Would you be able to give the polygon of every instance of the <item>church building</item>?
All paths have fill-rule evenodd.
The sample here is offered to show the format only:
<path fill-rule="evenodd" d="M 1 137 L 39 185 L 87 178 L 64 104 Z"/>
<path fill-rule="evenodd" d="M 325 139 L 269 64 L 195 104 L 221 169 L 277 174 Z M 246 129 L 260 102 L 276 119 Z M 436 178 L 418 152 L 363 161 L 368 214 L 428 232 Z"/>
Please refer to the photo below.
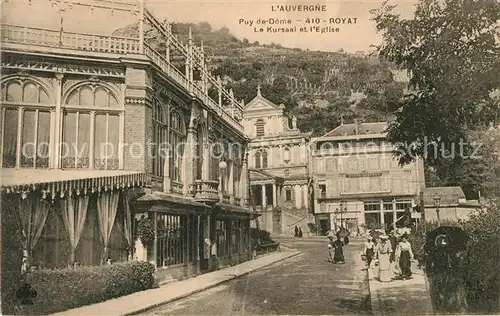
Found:
<path fill-rule="evenodd" d="M 251 206 L 262 215 L 259 219 L 260 228 L 275 234 L 293 234 L 295 226 L 300 227 L 304 233 L 308 232 L 309 214 L 309 177 L 308 168 L 309 156 L 308 145 L 310 138 L 310 134 L 301 132 L 297 127 L 297 121 L 296 117 L 289 118 L 284 112 L 285 104 L 276 105 L 261 95 L 259 85 L 256 97 L 244 107 L 242 123 L 245 133 L 251 140 L 249 146 L 249 172 L 251 191 Z"/>

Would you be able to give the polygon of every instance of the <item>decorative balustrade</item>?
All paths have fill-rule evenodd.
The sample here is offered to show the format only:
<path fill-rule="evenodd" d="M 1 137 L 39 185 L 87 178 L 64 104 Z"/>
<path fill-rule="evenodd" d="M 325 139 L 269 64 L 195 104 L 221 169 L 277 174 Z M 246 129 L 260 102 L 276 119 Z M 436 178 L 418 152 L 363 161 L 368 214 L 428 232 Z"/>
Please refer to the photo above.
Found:
<path fill-rule="evenodd" d="M 235 118 L 227 113 L 225 109 L 221 107 L 206 94 L 196 83 L 192 82 L 181 72 L 176 68 L 163 56 L 157 52 L 147 44 L 144 44 L 144 53 L 164 72 L 188 91 L 194 94 L 200 99 L 211 109 L 218 113 L 222 118 L 236 129 L 242 132 L 243 127 Z"/>
<path fill-rule="evenodd" d="M 222 194 L 222 203 L 228 204 L 232 203 L 230 201 L 230 195 L 226 194 Z"/>
<path fill-rule="evenodd" d="M 219 202 L 219 195 L 218 190 L 219 182 L 215 180 L 201 180 L 197 179 L 199 180 L 195 180 L 194 187 L 194 195 L 195 199 L 199 202 L 209 203 L 214 204 Z"/>
<path fill-rule="evenodd" d="M 121 54 L 141 54 L 139 39 L 135 38 L 79 33 L 45 29 L 41 28 L 27 27 L 8 24 L 1 24 L 1 39 L 2 43 L 8 43 L 23 44 L 87 51 Z M 241 114 L 241 110 L 237 105 L 234 111 L 222 107 L 208 96 L 206 92 L 194 82 L 190 81 L 184 74 L 173 66 L 166 58 L 144 43 L 144 54 L 166 74 L 181 86 L 198 97 L 206 105 L 213 110 L 234 128 L 239 131 L 243 131 L 243 127 L 236 117 Z M 228 94 L 227 91 L 223 90 L 224 95 Z"/>
<path fill-rule="evenodd" d="M 173 193 L 182 194 L 183 192 L 183 184 L 179 182 L 173 181 L 172 181 L 171 185 L 171 189 Z"/>
<path fill-rule="evenodd" d="M 110 53 L 129 54 L 136 54 L 140 53 L 139 40 L 135 38 L 122 37 L 118 36 L 109 36 L 70 32 L 63 32 L 39 28 L 28 27 L 6 24 L 2 24 L 1 37 L 2 42 L 7 43 L 12 43 L 36 45 L 88 51 L 106 52 Z"/>

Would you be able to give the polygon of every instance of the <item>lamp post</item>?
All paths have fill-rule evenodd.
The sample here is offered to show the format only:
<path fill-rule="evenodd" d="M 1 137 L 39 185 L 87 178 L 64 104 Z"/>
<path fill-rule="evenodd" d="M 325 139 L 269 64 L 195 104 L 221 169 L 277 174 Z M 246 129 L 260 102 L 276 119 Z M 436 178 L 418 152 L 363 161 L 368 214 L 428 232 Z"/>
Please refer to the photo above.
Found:
<path fill-rule="evenodd" d="M 437 216 L 438 226 L 440 226 L 440 220 L 439 209 L 441 197 L 436 193 L 434 196 L 434 205 L 436 208 L 436 212 Z"/>
<path fill-rule="evenodd" d="M 335 213 L 336 215 L 340 214 L 340 224 L 341 230 L 343 227 L 343 214 L 346 214 L 347 212 L 347 208 L 342 206 L 344 205 L 341 202 L 340 207 L 341 208 L 336 208 Z"/>
<path fill-rule="evenodd" d="M 222 199 L 225 192 L 225 183 L 224 179 L 225 175 L 225 170 L 227 166 L 227 164 L 222 158 L 220 162 L 219 161 L 220 177 L 220 191 L 221 201 L 222 203 Z"/>

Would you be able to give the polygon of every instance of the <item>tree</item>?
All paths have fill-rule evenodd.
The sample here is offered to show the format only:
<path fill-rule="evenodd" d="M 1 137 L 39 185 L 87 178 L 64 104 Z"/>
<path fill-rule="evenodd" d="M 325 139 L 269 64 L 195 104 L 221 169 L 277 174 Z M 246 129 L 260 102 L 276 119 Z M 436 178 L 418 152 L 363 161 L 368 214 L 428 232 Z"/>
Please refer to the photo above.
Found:
<path fill-rule="evenodd" d="M 500 86 L 500 45 L 495 36 L 499 36 L 500 2 L 493 0 L 420 0 L 412 19 L 403 19 L 393 12 L 394 6 L 384 3 L 381 8 L 371 11 L 378 31 L 382 33 L 383 44 L 377 49 L 381 58 L 411 72 L 410 86 L 417 91 L 403 100 L 402 105 L 396 114 L 396 120 L 389 126 L 388 139 L 397 146 L 396 155 L 401 165 L 414 161 L 416 157 L 423 157 L 428 165 L 439 167 L 447 163 L 460 164 L 462 160 L 457 146 L 453 145 L 461 140 L 467 141 L 468 131 L 488 123 L 491 117 L 481 115 L 491 91 Z M 431 142 L 437 142 L 440 146 L 435 150 Z M 443 158 L 444 153 L 450 158 Z"/>

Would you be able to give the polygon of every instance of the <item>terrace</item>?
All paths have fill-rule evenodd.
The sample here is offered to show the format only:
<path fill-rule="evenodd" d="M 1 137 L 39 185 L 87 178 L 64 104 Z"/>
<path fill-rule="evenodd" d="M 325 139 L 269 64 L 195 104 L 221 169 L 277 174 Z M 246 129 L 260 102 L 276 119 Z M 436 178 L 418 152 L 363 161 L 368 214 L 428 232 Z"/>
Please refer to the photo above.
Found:
<path fill-rule="evenodd" d="M 241 133 L 243 129 L 241 122 L 243 104 L 234 97 L 232 90 L 228 90 L 224 87 L 220 78 L 216 78 L 211 74 L 206 65 L 206 57 L 202 46 L 198 47 L 194 45 L 191 33 L 187 44 L 183 43 L 172 32 L 170 24 L 161 23 L 145 8 L 142 1 L 123 9 L 124 4 L 100 0 L 95 0 L 96 6 L 100 3 L 106 4 L 108 9 L 130 11 L 138 14 L 138 37 L 129 37 L 65 31 L 61 25 L 61 30 L 1 23 L 1 39 L 3 50 L 12 48 L 44 53 L 53 52 L 57 49 L 63 49 L 67 52 L 91 52 L 115 55 L 125 55 L 146 56 L 156 67 L 189 93 L 195 96 L 209 109 L 221 116 L 225 122 Z M 166 52 L 160 53 L 145 39 L 144 30 L 148 26 L 163 38 L 166 44 Z M 179 70 L 179 63 L 174 64 L 170 58 L 176 53 L 181 58 L 185 65 L 183 71 Z M 218 91 L 218 101 L 213 100 L 208 93 L 209 87 Z M 196 68 L 200 72 L 201 80 L 194 80 L 193 73 Z M 70 0 L 72 6 L 85 5 L 84 1 Z"/>

